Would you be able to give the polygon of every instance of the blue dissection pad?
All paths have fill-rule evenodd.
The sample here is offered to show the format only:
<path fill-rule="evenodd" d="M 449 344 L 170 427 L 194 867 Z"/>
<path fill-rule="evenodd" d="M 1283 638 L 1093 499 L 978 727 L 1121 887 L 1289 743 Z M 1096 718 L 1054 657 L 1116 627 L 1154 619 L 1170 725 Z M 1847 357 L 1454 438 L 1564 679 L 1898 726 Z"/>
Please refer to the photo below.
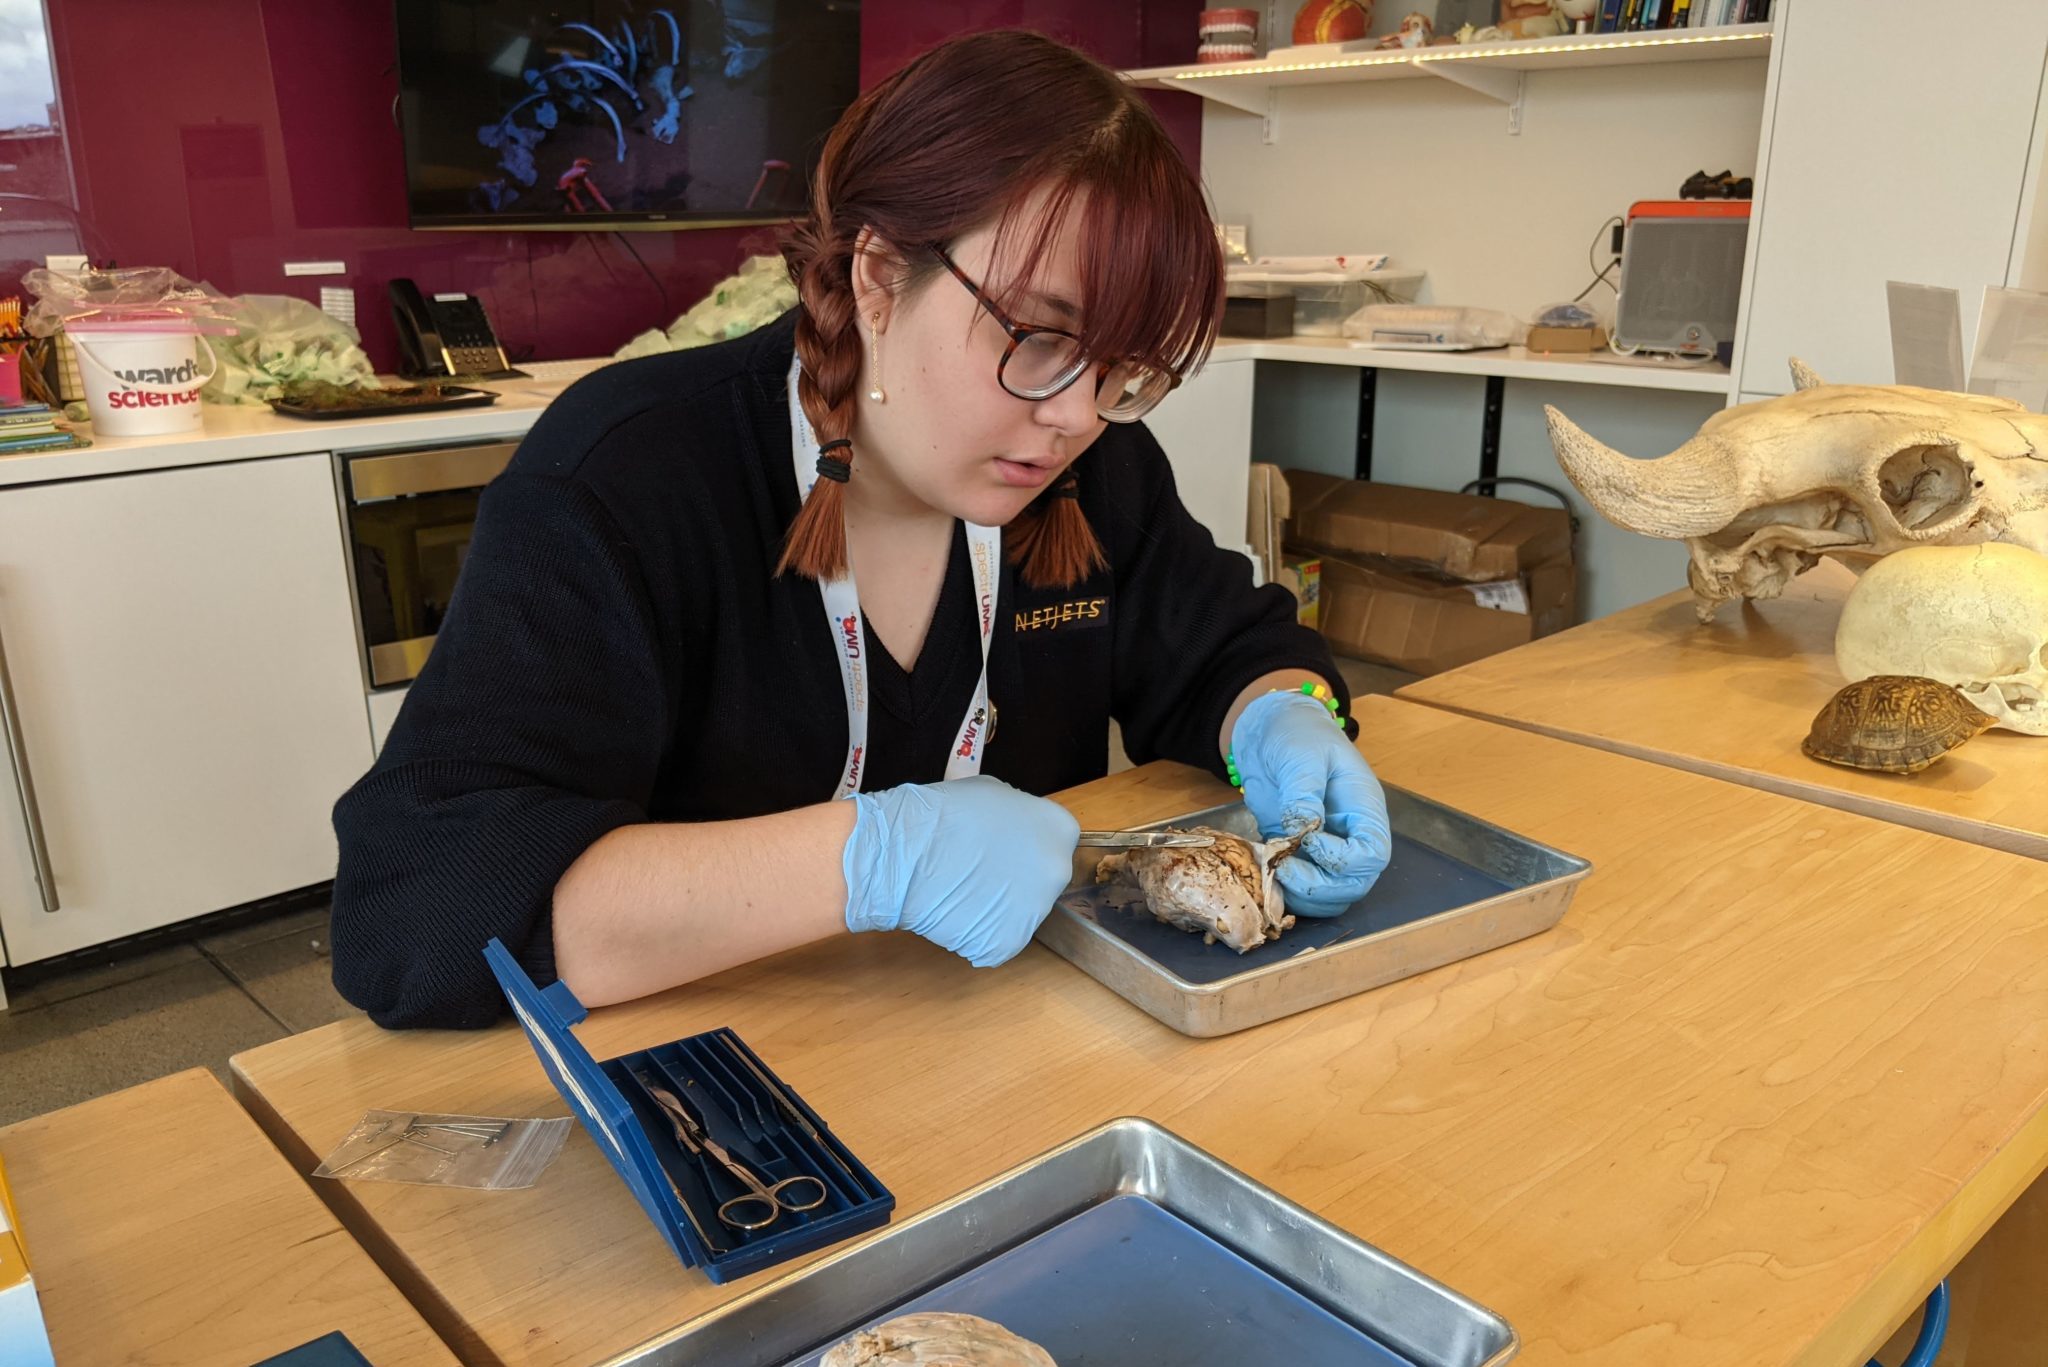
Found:
<path fill-rule="evenodd" d="M 1302 918 L 1278 939 L 1240 955 L 1223 944 L 1204 944 L 1201 936 L 1176 929 L 1158 920 L 1140 902 L 1123 909 L 1110 905 L 1102 889 L 1084 889 L 1069 895 L 1066 902 L 1180 978 L 1196 984 L 1214 983 L 1343 939 L 1347 942 L 1497 896 L 1512 886 L 1439 851 L 1397 833 L 1389 866 L 1365 898 L 1335 919 Z"/>
<path fill-rule="evenodd" d="M 1411 1359 L 1391 1351 L 1187 1223 L 1141 1196 L 1119 1196 L 1097 1205 L 869 1322 L 918 1311 L 944 1310 L 985 1317 L 1042 1346 L 1061 1367 L 1245 1367 L 1258 1362 L 1302 1367 L 1416 1367 Z M 816 1367 L 828 1345 L 789 1367 Z"/>

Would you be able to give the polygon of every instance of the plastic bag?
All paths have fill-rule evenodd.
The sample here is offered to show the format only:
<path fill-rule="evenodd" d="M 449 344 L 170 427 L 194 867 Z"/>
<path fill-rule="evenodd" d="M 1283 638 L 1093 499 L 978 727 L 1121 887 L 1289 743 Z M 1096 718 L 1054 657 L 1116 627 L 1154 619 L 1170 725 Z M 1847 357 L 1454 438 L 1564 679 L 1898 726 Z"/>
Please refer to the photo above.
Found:
<path fill-rule="evenodd" d="M 1349 317 L 1343 325 L 1343 335 L 1381 347 L 1421 350 L 1460 350 L 1499 347 L 1511 344 L 1521 330 L 1513 317 L 1497 310 L 1460 306 L 1384 303 L 1367 305 Z"/>
<path fill-rule="evenodd" d="M 237 334 L 213 343 L 219 362 L 217 374 L 201 391 L 206 402 L 260 406 L 281 396 L 287 386 L 315 382 L 355 389 L 375 385 L 374 369 L 360 345 L 360 333 L 304 300 L 287 296 L 251 295 L 234 299 Z"/>
<path fill-rule="evenodd" d="M 126 315 L 159 317 L 177 315 L 191 319 L 209 333 L 224 331 L 236 312 L 234 302 L 206 285 L 193 283 L 167 267 L 151 267 L 110 270 L 56 271 L 40 267 L 24 273 L 21 284 L 35 300 L 23 320 L 29 335 L 44 337 L 56 335 L 67 321 L 81 317 L 116 318 Z"/>
<path fill-rule="evenodd" d="M 727 278 L 665 330 L 648 330 L 615 351 L 616 360 L 696 347 L 745 335 L 782 315 L 798 303 L 798 293 L 782 257 L 774 255 L 761 255 L 750 258 L 736 274 Z"/>
<path fill-rule="evenodd" d="M 325 1160 L 312 1176 L 489 1189 L 510 1189 L 531 1187 L 567 1141 L 570 1119 L 520 1119 L 370 1110 Z"/>
<path fill-rule="evenodd" d="M 1535 326 L 1556 327 L 1591 328 L 1604 322 L 1600 312 L 1592 307 L 1576 302 L 1561 302 L 1548 305 L 1536 312 L 1531 321 Z"/>

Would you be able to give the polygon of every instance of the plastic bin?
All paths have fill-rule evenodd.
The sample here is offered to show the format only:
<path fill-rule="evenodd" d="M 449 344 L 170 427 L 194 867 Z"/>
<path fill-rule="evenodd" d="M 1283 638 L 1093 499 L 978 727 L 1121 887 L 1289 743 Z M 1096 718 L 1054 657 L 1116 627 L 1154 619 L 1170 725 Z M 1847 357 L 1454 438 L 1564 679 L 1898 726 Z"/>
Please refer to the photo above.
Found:
<path fill-rule="evenodd" d="M 1293 336 L 1341 336 L 1343 322 L 1371 302 L 1413 302 L 1427 273 L 1421 270 L 1387 267 L 1375 270 L 1311 272 L 1296 273 L 1250 269 L 1233 269 L 1228 276 L 1228 293 L 1235 298 L 1292 296 L 1294 302 Z"/>

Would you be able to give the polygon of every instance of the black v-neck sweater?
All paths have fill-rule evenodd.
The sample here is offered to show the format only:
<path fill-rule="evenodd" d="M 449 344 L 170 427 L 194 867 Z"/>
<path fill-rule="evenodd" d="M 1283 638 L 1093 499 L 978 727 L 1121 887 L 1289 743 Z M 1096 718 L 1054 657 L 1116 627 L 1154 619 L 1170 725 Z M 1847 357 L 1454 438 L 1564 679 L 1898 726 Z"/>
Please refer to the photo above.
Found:
<path fill-rule="evenodd" d="M 773 571 L 797 504 L 785 386 L 793 350 L 793 315 L 736 342 L 606 366 L 572 386 L 537 422 L 506 471 L 487 487 L 453 603 L 374 768 L 339 801 L 332 935 L 336 987 L 383 1026 L 486 1027 L 505 1007 L 481 949 L 495 935 L 542 985 L 554 979 L 550 898 L 562 873 L 597 838 L 626 823 L 744 818 L 829 800 L 847 751 L 843 690 L 817 584 Z M 997 721 L 983 771 L 1042 795 L 1103 775 L 1112 716 L 1134 761 L 1173 758 L 1222 774 L 1216 739 L 1230 701 L 1256 676 L 1286 668 L 1340 682 L 1319 635 L 1295 623 L 1293 599 L 1277 586 L 1254 590 L 1244 557 L 1218 548 L 1179 502 L 1166 458 L 1143 425 L 1111 425 L 1077 463 L 1081 506 L 1106 549 L 1110 567 L 1069 590 L 1031 590 L 1003 566 L 988 675 Z M 923 650 L 909 674 L 876 649 L 865 790 L 938 780 L 979 673 L 980 651 L 963 534 L 959 534 Z"/>

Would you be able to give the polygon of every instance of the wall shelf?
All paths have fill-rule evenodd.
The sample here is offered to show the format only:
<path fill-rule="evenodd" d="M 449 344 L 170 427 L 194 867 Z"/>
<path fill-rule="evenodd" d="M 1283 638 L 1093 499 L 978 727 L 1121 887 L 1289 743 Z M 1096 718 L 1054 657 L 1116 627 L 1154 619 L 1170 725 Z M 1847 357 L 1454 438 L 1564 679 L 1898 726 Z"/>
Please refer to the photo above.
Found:
<path fill-rule="evenodd" d="M 1248 359 L 1480 376 L 1708 394 L 1725 400 L 1730 394 L 1731 372 L 1719 363 L 1680 363 L 1628 358 L 1606 353 L 1584 356 L 1532 352 L 1521 346 L 1458 352 L 1417 351 L 1374 347 L 1340 338 L 1309 338 L 1240 339 L 1219 337 L 1211 359 Z"/>
<path fill-rule="evenodd" d="M 1279 89 L 1298 86 L 1432 78 L 1451 81 L 1509 105 L 1511 132 L 1518 131 L 1525 74 L 1566 69 L 1767 57 L 1771 46 L 1773 24 L 1760 23 L 1695 30 L 1594 35 L 1387 51 L 1363 50 L 1310 60 L 1264 58 L 1254 61 L 1137 69 L 1122 74 L 1139 87 L 1187 91 L 1215 104 L 1266 118 L 1270 142 L 1274 105 Z"/>

